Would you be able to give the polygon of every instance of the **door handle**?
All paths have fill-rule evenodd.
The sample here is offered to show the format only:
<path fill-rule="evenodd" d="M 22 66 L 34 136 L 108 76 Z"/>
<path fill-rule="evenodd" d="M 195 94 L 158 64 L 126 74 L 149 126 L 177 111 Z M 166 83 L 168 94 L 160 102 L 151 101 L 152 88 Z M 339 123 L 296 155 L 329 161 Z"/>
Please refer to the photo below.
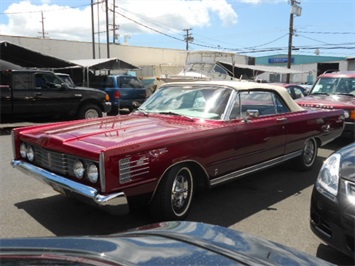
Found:
<path fill-rule="evenodd" d="M 288 119 L 284 117 L 282 118 L 277 118 L 277 121 L 284 122 L 286 122 Z"/>
<path fill-rule="evenodd" d="M 41 96 L 43 94 L 40 92 L 35 92 L 35 94 L 34 92 L 35 96 Z"/>

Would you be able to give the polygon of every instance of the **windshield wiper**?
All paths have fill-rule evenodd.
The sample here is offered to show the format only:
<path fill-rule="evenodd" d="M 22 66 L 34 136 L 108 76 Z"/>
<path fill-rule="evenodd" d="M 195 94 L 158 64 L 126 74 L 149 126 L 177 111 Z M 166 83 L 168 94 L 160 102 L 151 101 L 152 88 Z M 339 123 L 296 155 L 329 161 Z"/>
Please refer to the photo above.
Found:
<path fill-rule="evenodd" d="M 340 95 L 351 96 L 355 96 L 354 94 L 348 93 L 336 93 L 336 95 Z"/>
<path fill-rule="evenodd" d="M 193 121 L 195 120 L 190 117 L 183 115 L 181 115 L 181 114 L 170 111 L 161 111 L 163 112 L 159 112 L 159 114 L 168 115 L 177 116 L 185 118 L 191 121 Z"/>
<path fill-rule="evenodd" d="M 168 111 L 162 111 L 164 112 L 159 112 L 159 114 L 171 115 L 178 116 L 182 116 L 179 114 L 174 112 Z"/>
<path fill-rule="evenodd" d="M 317 92 L 309 94 L 310 95 L 325 95 L 329 96 L 331 94 L 324 92 Z"/>
<path fill-rule="evenodd" d="M 143 109 L 137 108 L 139 109 L 135 109 L 134 112 L 138 112 L 143 114 L 144 116 L 148 116 L 148 113 Z"/>

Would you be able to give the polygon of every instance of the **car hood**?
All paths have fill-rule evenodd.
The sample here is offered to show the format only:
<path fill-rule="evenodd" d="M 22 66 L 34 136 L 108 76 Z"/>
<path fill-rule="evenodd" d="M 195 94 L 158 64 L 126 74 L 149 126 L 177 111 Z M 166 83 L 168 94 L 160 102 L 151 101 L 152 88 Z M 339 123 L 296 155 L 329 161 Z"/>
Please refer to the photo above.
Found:
<path fill-rule="evenodd" d="M 172 221 L 153 224 L 127 232 L 109 236 L 62 237 L 9 239 L 1 239 L 0 256 L 11 254 L 12 259 L 23 257 L 29 254 L 34 258 L 48 259 L 55 258 L 68 261 L 75 259 L 79 262 L 91 262 L 95 260 L 103 265 L 155 265 L 233 265 L 237 264 L 246 265 L 332 265 L 324 261 L 291 248 L 223 227 L 207 224 L 183 221 L 179 222 Z M 7 261 L 15 264 L 13 260 Z M 3 257 L 0 261 L 5 262 Z"/>
<path fill-rule="evenodd" d="M 187 118 L 182 117 L 162 116 L 147 116 L 136 114 L 85 120 L 81 120 L 50 124 L 33 127 L 20 129 L 23 140 L 42 146 L 44 148 L 70 153 L 71 149 L 81 149 L 97 153 L 111 149 L 115 149 L 129 146 L 132 149 L 136 149 L 141 145 L 148 145 L 154 140 L 159 140 L 168 139 L 173 142 L 183 138 L 187 139 L 194 133 L 203 134 L 200 132 L 217 126 L 215 125 L 210 125 Z"/>
<path fill-rule="evenodd" d="M 84 87 L 75 86 L 71 88 L 77 91 L 84 91 L 95 92 L 99 94 L 106 95 L 106 93 L 100 90 L 95 88 L 85 87 Z"/>
<path fill-rule="evenodd" d="M 353 143 L 348 145 L 337 151 L 337 153 L 341 153 L 341 176 L 345 179 L 352 180 L 350 181 L 355 182 L 355 173 L 354 168 L 355 170 L 355 143 Z"/>
<path fill-rule="evenodd" d="M 297 103 L 303 107 L 313 107 L 322 108 L 339 109 L 354 108 L 355 104 L 355 97 L 353 96 L 339 95 L 310 95 L 296 100 Z"/>

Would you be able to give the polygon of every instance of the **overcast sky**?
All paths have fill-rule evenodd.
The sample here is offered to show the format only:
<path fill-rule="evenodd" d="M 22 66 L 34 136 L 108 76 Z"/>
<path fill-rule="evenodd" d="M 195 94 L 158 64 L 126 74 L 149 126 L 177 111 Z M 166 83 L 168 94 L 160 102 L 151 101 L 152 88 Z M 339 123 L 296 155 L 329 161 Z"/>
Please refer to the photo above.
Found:
<path fill-rule="evenodd" d="M 117 36 L 116 43 L 140 46 L 180 49 L 186 49 L 186 43 L 184 39 L 187 33 L 193 38 L 193 42 L 189 43 L 189 50 L 214 50 L 218 49 L 232 51 L 252 56 L 262 56 L 272 54 L 287 54 L 291 6 L 290 1 L 283 0 L 128 0 L 108 0 L 109 18 L 109 41 L 113 43 L 113 17 L 117 26 Z M 0 34 L 5 35 L 40 37 L 81 41 L 92 41 L 92 31 L 91 0 L 0 0 Z M 293 54 L 315 55 L 318 50 L 321 55 L 355 57 L 355 0 L 301 0 L 299 5 L 302 9 L 301 16 L 294 16 L 294 27 L 293 46 L 300 50 L 294 50 Z M 104 2 L 94 6 L 95 41 L 106 42 L 106 6 Z M 115 16 L 112 16 L 115 2 Z M 92 0 L 96 3 L 100 0 Z"/>

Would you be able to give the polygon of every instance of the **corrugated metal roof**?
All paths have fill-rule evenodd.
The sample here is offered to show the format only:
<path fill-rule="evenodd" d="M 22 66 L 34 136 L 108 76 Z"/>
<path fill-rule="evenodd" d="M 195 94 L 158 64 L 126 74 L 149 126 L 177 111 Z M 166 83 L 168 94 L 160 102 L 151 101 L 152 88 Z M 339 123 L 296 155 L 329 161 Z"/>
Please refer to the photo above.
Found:
<path fill-rule="evenodd" d="M 97 70 L 108 69 L 112 70 L 113 69 L 138 69 L 140 68 L 136 66 L 126 62 L 117 58 L 104 58 L 100 59 L 89 59 L 71 60 L 71 62 L 82 67 L 88 68 L 92 70 Z"/>
<path fill-rule="evenodd" d="M 238 68 L 254 70 L 254 71 L 265 72 L 273 73 L 286 74 L 290 73 L 291 74 L 299 74 L 306 73 L 306 72 L 294 69 L 290 69 L 283 67 L 274 66 L 256 65 L 236 64 L 233 65 L 227 62 L 221 62 L 219 63 L 226 64 L 227 64 L 233 67 L 233 66 Z"/>
<path fill-rule="evenodd" d="M 64 68 L 72 66 L 75 66 L 75 64 L 71 62 L 51 56 L 17 45 L 7 41 L 0 41 L 0 59 L 22 67 L 33 68 L 45 68 L 49 69 Z"/>

